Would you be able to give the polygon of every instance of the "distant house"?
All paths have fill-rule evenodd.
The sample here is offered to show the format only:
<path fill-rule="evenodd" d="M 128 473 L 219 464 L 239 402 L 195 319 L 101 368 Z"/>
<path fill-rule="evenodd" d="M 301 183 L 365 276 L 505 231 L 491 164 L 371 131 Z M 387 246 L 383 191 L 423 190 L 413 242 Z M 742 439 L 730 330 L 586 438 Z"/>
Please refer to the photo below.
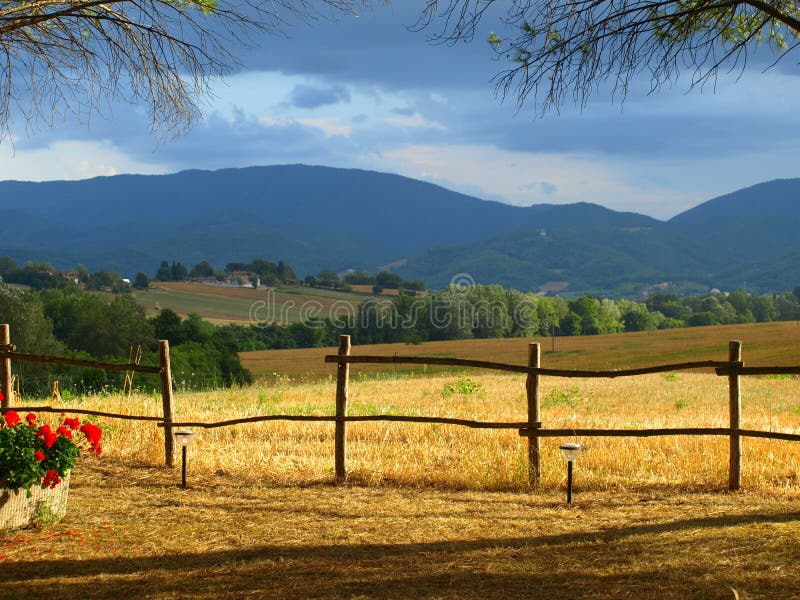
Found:
<path fill-rule="evenodd" d="M 219 279 L 216 277 L 194 277 L 196 278 L 187 277 L 184 281 L 205 285 L 210 285 L 226 287 L 253 287 L 253 279 L 255 277 L 256 287 L 261 285 L 260 279 L 261 278 L 246 271 L 233 271 L 227 273 L 223 279 Z"/>
<path fill-rule="evenodd" d="M 80 281 L 79 277 L 77 273 L 73 271 L 66 271 L 62 272 L 50 273 L 50 274 L 55 276 L 59 276 L 74 284 L 75 285 L 79 285 Z"/>

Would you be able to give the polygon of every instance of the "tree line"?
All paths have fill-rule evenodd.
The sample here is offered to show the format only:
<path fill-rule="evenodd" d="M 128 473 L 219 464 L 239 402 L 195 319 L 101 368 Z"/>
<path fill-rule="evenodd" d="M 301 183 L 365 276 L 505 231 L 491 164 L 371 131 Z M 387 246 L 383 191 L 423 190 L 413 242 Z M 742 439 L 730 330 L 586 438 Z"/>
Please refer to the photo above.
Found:
<path fill-rule="evenodd" d="M 298 279 L 294 270 L 290 265 L 281 260 L 276 263 L 257 257 L 248 263 L 242 262 L 230 262 L 221 270 L 216 268 L 207 260 L 201 261 L 189 270 L 182 262 L 162 260 L 153 280 L 158 281 L 183 281 L 188 278 L 195 279 L 214 279 L 218 281 L 223 281 L 233 278 L 240 284 L 254 284 L 259 281 L 262 285 L 272 285 L 279 284 L 292 285 L 296 283 Z M 137 282 L 141 274 L 146 278 L 145 273 L 138 273 Z"/>
<path fill-rule="evenodd" d="M 680 297 L 673 293 L 655 292 L 640 301 L 625 299 L 616 300 L 587 296 L 571 299 L 547 297 L 505 289 L 498 285 L 479 285 L 463 289 L 452 287 L 423 296 L 400 296 L 389 299 L 371 299 L 352 309 L 308 322 L 286 325 L 267 323 L 255 326 L 227 325 L 223 327 L 235 341 L 240 351 L 335 346 L 340 334 L 350 334 L 356 345 L 405 342 L 413 344 L 425 341 L 519 337 L 593 335 L 698 326 L 800 320 L 800 285 L 791 292 L 756 296 L 740 291 Z"/>
<path fill-rule="evenodd" d="M 242 367 L 238 354 L 238 345 L 229 333 L 194 315 L 182 318 L 167 308 L 150 318 L 131 295 L 104 296 L 86 291 L 75 285 L 36 291 L 25 291 L 6 285 L 0 285 L 0 322 L 10 324 L 13 342 L 19 351 L 28 353 L 125 362 L 141 347 L 143 364 L 157 364 L 157 339 L 170 340 L 171 367 L 176 386 L 189 389 L 222 387 L 245 384 L 252 381 L 251 373 Z M 54 379 L 59 380 L 62 388 L 84 393 L 122 388 L 124 374 L 87 368 L 31 364 L 11 361 L 23 395 L 47 395 Z M 154 376 L 137 374 L 137 386 L 143 389 L 156 389 L 159 385 Z"/>

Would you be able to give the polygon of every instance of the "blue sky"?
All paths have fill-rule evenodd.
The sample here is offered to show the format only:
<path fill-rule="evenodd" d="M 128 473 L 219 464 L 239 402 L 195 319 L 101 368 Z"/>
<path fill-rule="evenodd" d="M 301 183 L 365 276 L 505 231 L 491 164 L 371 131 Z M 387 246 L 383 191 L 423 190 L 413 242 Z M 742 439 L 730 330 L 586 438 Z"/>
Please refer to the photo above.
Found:
<path fill-rule="evenodd" d="M 122 173 L 168 173 L 190 168 L 211 169 L 254 165 L 300 163 L 369 169 L 406 175 L 484 198 L 521 205 L 585 201 L 666 218 L 718 195 L 769 179 L 799 176 L 800 128 L 798 65 L 791 57 L 768 71 L 755 67 L 719 78 L 715 87 L 688 92 L 688 82 L 680 80 L 658 94 L 648 95 L 646 81 L 631 91 L 624 104 L 613 103 L 607 95 L 597 94 L 583 110 L 568 106 L 538 119 L 530 106 L 519 111 L 514 98 L 497 98 L 491 78 L 503 68 L 485 40 L 498 23 L 486 22 L 473 43 L 453 46 L 428 44 L 426 33 L 408 31 L 423 3 L 407 2 L 400 7 L 378 7 L 355 18 L 292 25 L 284 36 L 260 36 L 257 47 L 241 51 L 242 67 L 236 74 L 213 84 L 214 96 L 203 101 L 204 119 L 176 140 L 153 137 L 143 108 L 117 104 L 84 124 L 67 121 L 29 131 L 22 122 L 13 125 L 14 144 L 0 143 L 0 179 L 74 179 Z"/>

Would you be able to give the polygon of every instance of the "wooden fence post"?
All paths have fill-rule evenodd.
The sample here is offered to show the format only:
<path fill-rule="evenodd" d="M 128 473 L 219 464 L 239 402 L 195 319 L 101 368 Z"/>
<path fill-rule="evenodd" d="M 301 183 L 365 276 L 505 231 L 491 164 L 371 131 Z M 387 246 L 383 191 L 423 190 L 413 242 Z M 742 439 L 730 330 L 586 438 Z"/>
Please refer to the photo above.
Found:
<path fill-rule="evenodd" d="M 3 399 L 1 405 L 4 409 L 13 405 L 13 392 L 11 378 L 11 358 L 2 358 L 0 361 L 0 386 L 2 386 Z M 0 344 L 8 346 L 11 344 L 10 339 L 10 328 L 8 324 L 2 324 L 0 327 Z"/>
<path fill-rule="evenodd" d="M 528 410 L 528 426 L 533 429 L 539 420 L 539 381 L 540 377 L 538 373 L 529 373 L 526 380 L 526 387 Z M 528 454 L 529 480 L 531 484 L 538 484 L 541 476 L 540 455 L 540 437 L 533 435 L 528 438 Z M 540 368 L 540 344 L 536 342 L 529 343 L 528 366 L 534 368 Z"/>
<path fill-rule="evenodd" d="M 169 344 L 168 340 L 158 340 L 158 347 L 159 363 L 161 368 L 160 377 L 163 411 L 164 429 L 165 465 L 169 467 L 174 466 L 174 442 L 172 426 L 173 420 L 173 393 L 169 353 Z"/>
<path fill-rule="evenodd" d="M 741 435 L 730 435 L 729 483 L 729 490 L 739 490 L 741 485 L 741 460 L 742 450 Z M 740 376 L 733 371 L 729 376 L 729 394 L 730 428 L 741 429 L 741 405 Z M 742 341 L 729 341 L 729 361 L 733 362 L 742 361 Z"/>
<path fill-rule="evenodd" d="M 343 482 L 346 477 L 346 422 L 337 420 L 335 424 L 335 475 L 337 483 Z M 336 413 L 336 417 L 347 417 L 347 402 L 349 371 L 349 363 L 338 363 L 337 370 Z M 341 335 L 339 339 L 338 356 L 349 356 L 351 347 L 349 335 Z"/>

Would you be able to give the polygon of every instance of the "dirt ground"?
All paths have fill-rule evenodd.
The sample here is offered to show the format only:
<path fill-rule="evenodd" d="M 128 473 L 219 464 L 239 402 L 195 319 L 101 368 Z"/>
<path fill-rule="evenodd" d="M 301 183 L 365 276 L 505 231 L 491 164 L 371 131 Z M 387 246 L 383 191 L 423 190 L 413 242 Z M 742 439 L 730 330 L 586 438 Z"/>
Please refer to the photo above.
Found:
<path fill-rule="evenodd" d="M 796 490 L 773 494 L 659 487 L 583 492 L 576 487 L 574 504 L 567 507 L 562 489 L 539 492 L 480 492 L 425 488 L 337 486 L 275 487 L 242 484 L 220 476 L 191 474 L 189 490 L 179 488 L 180 471 L 105 460 L 84 462 L 73 474 L 67 517 L 50 528 L 0 532 L 0 598 L 203 598 L 783 598 L 800 598 L 800 493 Z"/>

